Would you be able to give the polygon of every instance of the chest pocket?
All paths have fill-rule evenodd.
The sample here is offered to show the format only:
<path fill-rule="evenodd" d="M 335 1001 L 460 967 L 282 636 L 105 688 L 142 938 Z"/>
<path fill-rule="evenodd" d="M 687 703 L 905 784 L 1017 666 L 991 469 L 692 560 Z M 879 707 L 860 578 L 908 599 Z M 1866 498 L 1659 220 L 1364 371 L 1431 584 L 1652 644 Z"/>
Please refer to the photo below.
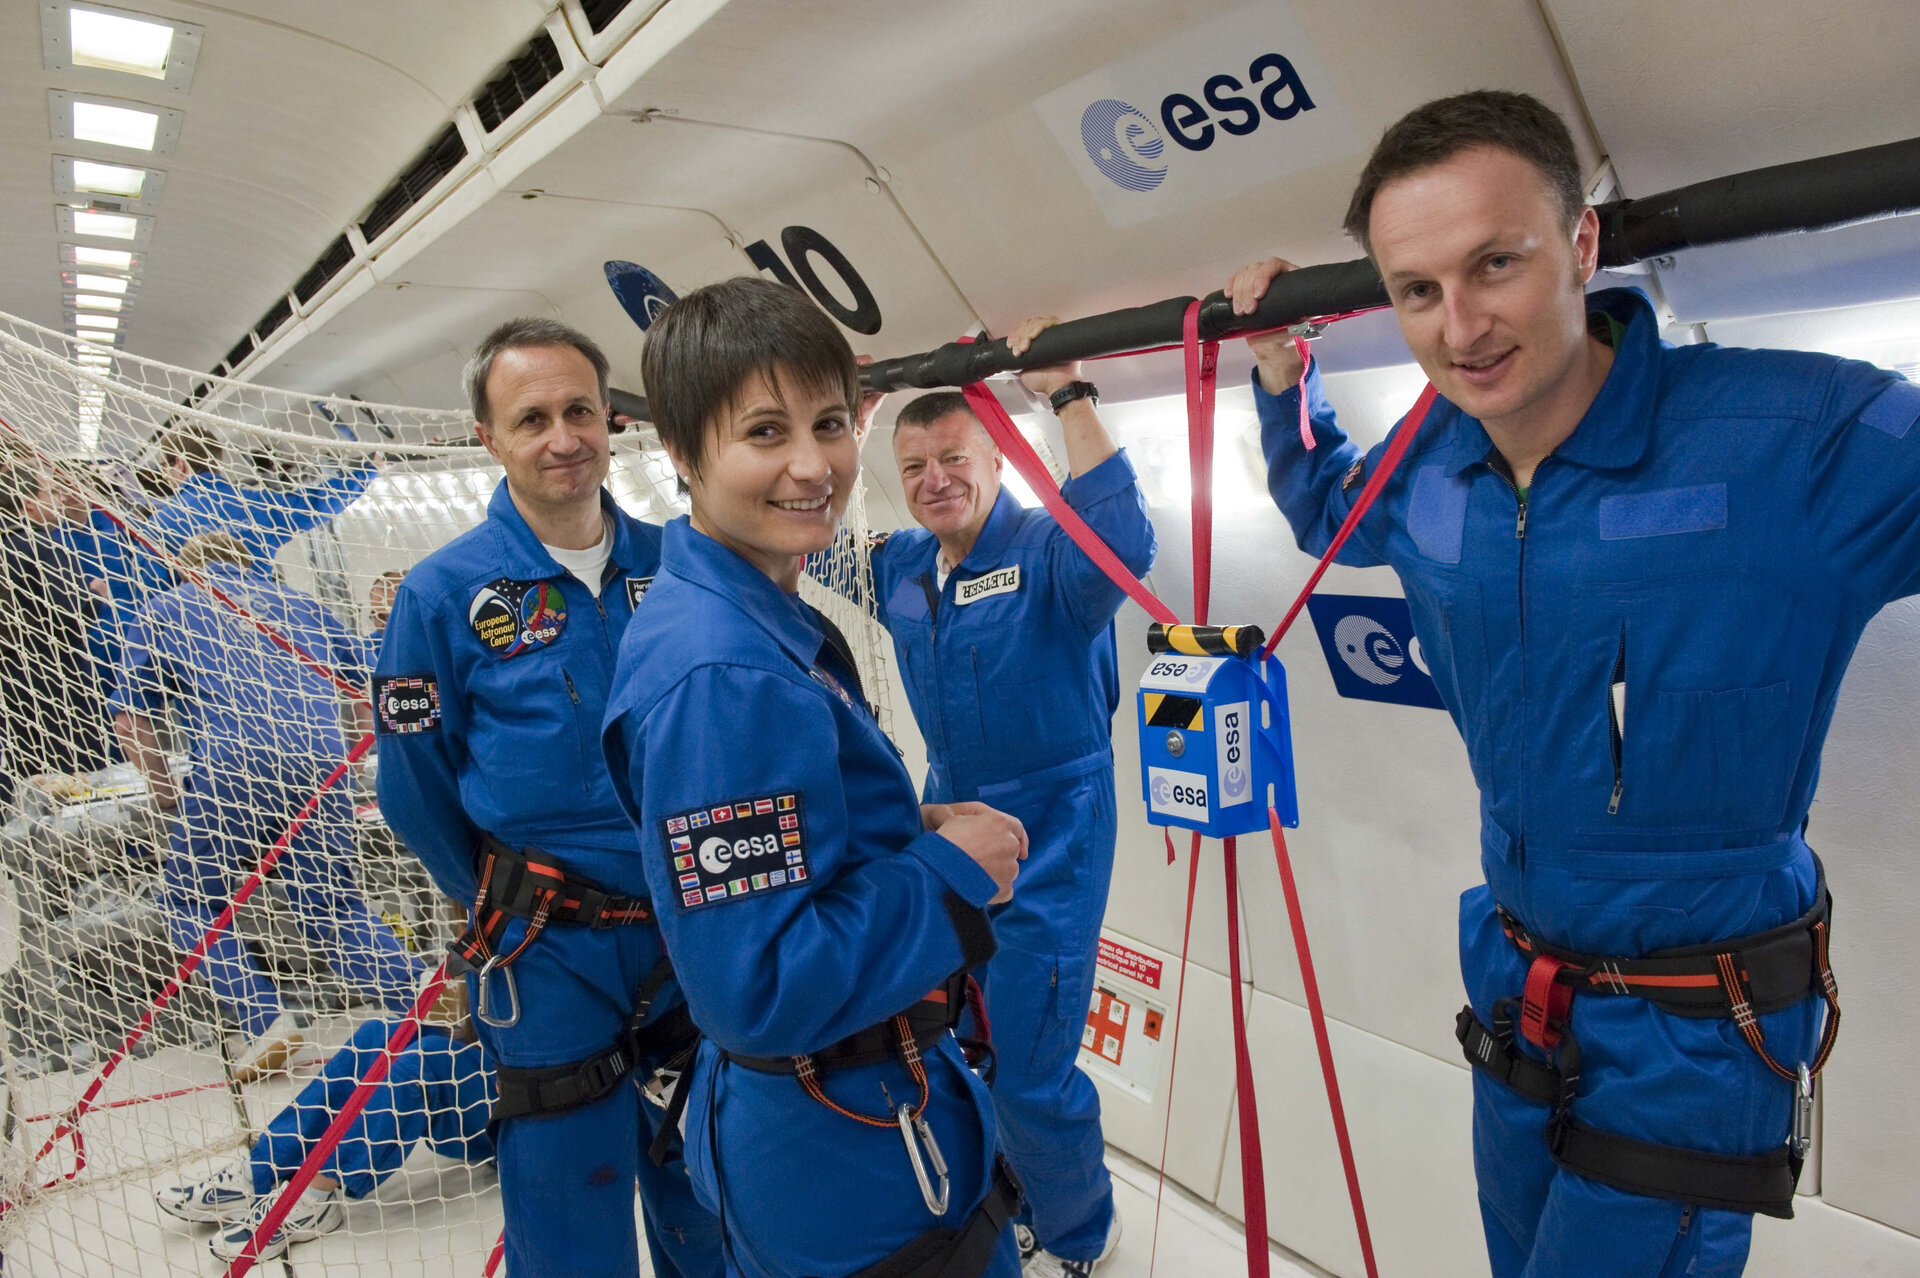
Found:
<path fill-rule="evenodd" d="M 569 671 L 556 651 L 534 651 L 508 662 L 489 661 L 491 676 L 485 699 L 475 706 L 475 737 L 472 754 L 497 802 L 509 813 L 525 812 L 566 795 L 588 794 L 597 768 L 589 768 L 587 691 L 580 678 Z"/>

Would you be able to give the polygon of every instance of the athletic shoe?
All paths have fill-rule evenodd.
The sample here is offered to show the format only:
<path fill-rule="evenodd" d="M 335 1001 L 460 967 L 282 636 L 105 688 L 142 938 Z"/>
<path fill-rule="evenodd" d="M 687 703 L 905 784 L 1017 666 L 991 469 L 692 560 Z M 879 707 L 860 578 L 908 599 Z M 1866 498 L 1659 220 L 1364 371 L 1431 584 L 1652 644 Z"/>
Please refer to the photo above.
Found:
<path fill-rule="evenodd" d="M 299 1014 L 283 1010 L 242 1052 L 233 1063 L 232 1080 L 241 1085 L 250 1084 L 265 1075 L 282 1069 L 298 1050 L 308 1042 L 302 1031 L 307 1024 Z"/>
<path fill-rule="evenodd" d="M 1023 1268 L 1032 1260 L 1039 1250 L 1037 1238 L 1029 1226 L 1017 1223 L 1014 1228 L 1019 1260 Z"/>
<path fill-rule="evenodd" d="M 221 1167 L 205 1179 L 195 1182 L 165 1187 L 156 1192 L 156 1202 L 162 1210 L 179 1219 L 194 1223 L 229 1224 L 244 1218 L 255 1204 L 251 1166 L 247 1160 L 236 1160 Z"/>
<path fill-rule="evenodd" d="M 1046 1250 L 1038 1250 L 1024 1266 L 1022 1278 L 1088 1278 L 1114 1254 L 1122 1233 L 1121 1219 L 1116 1209 L 1102 1251 L 1093 1261 L 1075 1261 L 1063 1259 Z"/>
<path fill-rule="evenodd" d="M 284 1254 L 292 1243 L 313 1240 L 340 1227 L 344 1222 L 344 1200 L 338 1187 L 325 1190 L 308 1189 L 300 1197 L 271 1237 L 262 1241 L 256 1257 L 262 1260 L 275 1258 Z M 238 1258 L 275 1203 L 277 1195 L 269 1194 L 258 1199 L 245 1219 L 215 1234 L 209 1241 L 209 1250 L 219 1260 L 230 1262 Z"/>

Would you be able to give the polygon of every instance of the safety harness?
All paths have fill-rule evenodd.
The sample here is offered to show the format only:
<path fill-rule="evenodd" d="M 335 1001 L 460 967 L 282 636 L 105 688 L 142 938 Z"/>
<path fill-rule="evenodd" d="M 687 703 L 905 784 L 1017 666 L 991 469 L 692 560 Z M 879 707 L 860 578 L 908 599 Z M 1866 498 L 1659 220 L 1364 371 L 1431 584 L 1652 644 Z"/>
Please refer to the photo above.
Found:
<path fill-rule="evenodd" d="M 1662 950 L 1638 959 L 1592 956 L 1550 945 L 1532 934 L 1509 910 L 1498 908 L 1504 932 L 1531 962 L 1521 997 L 1496 1002 L 1490 1029 L 1466 1006 L 1456 1018 L 1456 1035 L 1471 1066 L 1553 1112 L 1544 1134 L 1557 1165 L 1584 1177 L 1632 1193 L 1714 1208 L 1792 1218 L 1795 1187 L 1811 1137 L 1812 1081 L 1823 1071 L 1837 1038 L 1841 1012 L 1828 954 L 1831 905 L 1823 868 L 1818 868 L 1814 907 L 1793 923 L 1751 936 L 1704 945 Z M 1669 1014 L 1690 1018 L 1731 1018 L 1768 1068 L 1797 1089 L 1792 1129 L 1788 1144 L 1759 1155 L 1728 1155 L 1642 1141 L 1594 1128 L 1571 1117 L 1581 1071 L 1581 1050 L 1570 1029 L 1574 995 L 1644 998 Z M 1794 1069 L 1782 1064 L 1768 1047 L 1758 1017 L 1795 1005 L 1813 994 L 1822 997 L 1828 1010 L 1815 1059 Z M 1525 1055 L 1514 1041 L 1516 1004 L 1518 1034 L 1549 1055 L 1545 1062 Z"/>
<path fill-rule="evenodd" d="M 568 870 L 538 849 L 515 850 L 488 833 L 481 838 L 479 886 L 467 930 L 451 945 L 450 968 L 478 972 L 477 1016 L 488 1026 L 507 1029 L 519 1021 L 520 1008 L 510 966 L 548 926 L 556 924 L 596 929 L 652 923 L 655 918 L 649 899 L 611 893 L 587 877 Z M 548 1067 L 496 1067 L 498 1098 L 491 1121 L 496 1125 L 511 1118 L 556 1114 L 589 1106 L 612 1094 L 645 1057 L 669 1054 L 665 1071 L 678 1074 L 699 1036 L 684 1005 L 650 1021 L 653 1003 L 674 972 L 670 960 L 662 959 L 649 973 L 636 993 L 634 1009 L 611 1045 L 586 1059 Z M 506 983 L 510 1011 L 500 1019 L 490 1015 L 490 979 L 498 973 Z M 510 952 L 498 952 L 508 925 L 514 917 L 527 920 L 525 935 Z"/>

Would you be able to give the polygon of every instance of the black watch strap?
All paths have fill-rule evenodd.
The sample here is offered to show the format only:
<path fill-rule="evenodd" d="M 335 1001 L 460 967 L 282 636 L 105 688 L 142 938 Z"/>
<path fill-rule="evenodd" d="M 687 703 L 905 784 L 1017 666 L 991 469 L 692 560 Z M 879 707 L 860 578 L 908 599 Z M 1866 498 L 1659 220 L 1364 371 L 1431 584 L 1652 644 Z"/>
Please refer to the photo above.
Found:
<path fill-rule="evenodd" d="M 1089 399 L 1097 404 L 1099 397 L 1097 386 L 1089 381 L 1077 380 L 1058 389 L 1049 396 L 1052 409 L 1057 416 L 1068 404 L 1081 399 Z"/>

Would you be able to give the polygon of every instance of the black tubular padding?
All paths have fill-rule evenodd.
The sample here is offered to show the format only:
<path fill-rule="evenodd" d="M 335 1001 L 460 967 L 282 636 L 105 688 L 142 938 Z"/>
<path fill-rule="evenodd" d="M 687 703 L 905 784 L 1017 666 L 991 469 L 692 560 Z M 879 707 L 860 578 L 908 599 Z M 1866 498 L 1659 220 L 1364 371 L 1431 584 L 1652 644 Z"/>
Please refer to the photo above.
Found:
<path fill-rule="evenodd" d="M 1920 137 L 1875 147 L 1741 173 L 1644 197 L 1596 206 L 1601 224 L 1599 263 L 1606 269 L 1689 248 L 1833 227 L 1920 210 Z M 1003 338 L 983 343 L 952 343 L 927 352 L 878 361 L 860 370 L 864 385 L 880 391 L 965 385 L 991 375 L 1181 343 L 1184 314 L 1192 299 L 1183 297 L 1065 322 L 1043 331 L 1020 360 L 1011 358 Z M 1388 296 L 1370 260 L 1303 267 L 1275 279 L 1253 315 L 1237 316 L 1221 291 L 1202 299 L 1198 329 L 1201 339 L 1214 340 L 1290 325 L 1306 319 L 1386 305 Z"/>
<path fill-rule="evenodd" d="M 1475 1015 L 1469 1004 L 1456 1017 L 1456 1037 L 1470 1066 L 1486 1074 L 1526 1098 L 1548 1107 L 1558 1106 L 1564 1098 L 1562 1075 L 1553 1066 L 1527 1058 L 1508 1041 L 1487 1028 Z"/>
<path fill-rule="evenodd" d="M 586 1059 L 555 1066 L 532 1068 L 498 1065 L 495 1070 L 498 1095 L 491 1122 L 496 1125 L 515 1118 L 559 1114 L 589 1106 L 612 1094 L 645 1057 L 690 1043 L 698 1034 L 684 1005 L 662 1015 L 657 1021 L 622 1034 L 620 1041 Z"/>
<path fill-rule="evenodd" d="M 1646 1142 L 1609 1133 L 1566 1119 L 1548 1126 L 1547 1141 L 1557 1165 L 1585 1178 L 1630 1193 L 1705 1207 L 1792 1219 L 1794 1195 L 1802 1161 L 1784 1145 L 1760 1155 L 1726 1155 Z"/>
<path fill-rule="evenodd" d="M 608 394 L 609 406 L 614 412 L 637 421 L 652 422 L 648 401 L 643 396 L 615 387 L 609 387 Z"/>
<path fill-rule="evenodd" d="M 1023 1189 L 1003 1158 L 996 1155 L 993 1175 L 987 1195 L 965 1224 L 958 1228 L 941 1227 L 930 1229 L 884 1259 L 854 1274 L 850 1278 L 978 1278 L 987 1271 L 997 1253 L 1000 1236 L 1019 1209 Z"/>

